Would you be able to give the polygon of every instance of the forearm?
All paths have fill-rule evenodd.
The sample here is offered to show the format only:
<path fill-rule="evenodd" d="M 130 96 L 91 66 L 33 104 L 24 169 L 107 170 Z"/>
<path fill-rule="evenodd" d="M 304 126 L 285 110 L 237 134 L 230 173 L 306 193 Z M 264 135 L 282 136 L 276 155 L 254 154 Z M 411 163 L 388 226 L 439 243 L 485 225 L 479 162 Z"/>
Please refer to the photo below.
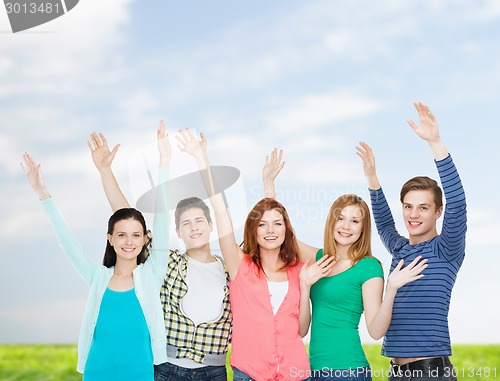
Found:
<path fill-rule="evenodd" d="M 43 188 L 37 189 L 37 191 L 36 192 L 41 202 L 42 201 L 52 198 L 46 187 L 44 185 Z"/>
<path fill-rule="evenodd" d="M 433 140 L 429 140 L 428 143 L 433 153 L 435 160 L 438 161 L 445 159 L 449 154 L 441 138 L 439 136 L 437 139 Z"/>
<path fill-rule="evenodd" d="M 203 184 L 209 198 L 211 204 L 214 210 L 215 215 L 219 214 L 222 215 L 228 214 L 227 207 L 221 192 L 216 181 L 209 163 L 207 154 L 205 153 L 196 156 L 195 159 L 201 175 Z M 223 217 L 219 219 L 225 219 L 225 215 Z"/>
<path fill-rule="evenodd" d="M 170 220 L 169 209 L 168 185 L 167 183 L 170 177 L 170 172 L 168 167 L 160 167 L 159 171 L 158 184 L 155 205 L 155 212 L 153 226 L 153 232 L 152 251 L 150 259 L 160 282 L 163 282 L 168 261 L 169 239 L 170 229 L 169 224 Z"/>
<path fill-rule="evenodd" d="M 376 174 L 371 175 L 366 177 L 367 178 L 368 186 L 370 190 L 377 190 L 381 188 L 378 178 Z"/>
<path fill-rule="evenodd" d="M 129 208 L 130 206 L 127 200 L 123 194 L 110 167 L 105 167 L 100 170 L 100 174 L 103 187 L 105 193 L 109 204 L 114 212 L 117 210 L 124 208 Z"/>
<path fill-rule="evenodd" d="M 301 295 L 300 299 L 299 316 L 299 334 L 302 338 L 307 335 L 311 321 L 310 300 L 310 287 L 301 287 L 300 290 Z"/>
<path fill-rule="evenodd" d="M 42 200 L 42 205 L 52 227 L 57 237 L 59 245 L 64 253 L 85 281 L 90 284 L 97 267 L 97 264 L 92 261 L 85 253 L 80 243 L 75 237 L 52 199 Z"/>
<path fill-rule="evenodd" d="M 377 312 L 373 318 L 368 322 L 367 320 L 367 328 L 370 335 L 373 339 L 377 340 L 383 337 L 387 331 L 389 327 L 392 317 L 392 312 L 394 300 L 397 291 L 387 288 L 385 296 Z"/>
<path fill-rule="evenodd" d="M 264 179 L 264 198 L 269 198 L 276 199 L 276 194 L 274 180 L 268 179 Z"/>

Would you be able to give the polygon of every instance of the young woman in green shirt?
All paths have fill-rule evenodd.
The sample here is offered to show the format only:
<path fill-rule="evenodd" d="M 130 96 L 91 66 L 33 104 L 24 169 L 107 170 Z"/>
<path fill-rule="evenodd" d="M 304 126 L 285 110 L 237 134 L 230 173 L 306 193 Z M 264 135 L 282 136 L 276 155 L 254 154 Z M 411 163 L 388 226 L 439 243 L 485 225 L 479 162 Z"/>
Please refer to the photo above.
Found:
<path fill-rule="evenodd" d="M 352 194 L 341 195 L 332 205 L 326 221 L 324 237 L 324 248 L 320 249 L 299 242 L 301 260 L 309 265 L 325 254 L 336 257 L 336 261 L 326 277 L 320 279 L 310 287 L 302 287 L 301 292 L 309 292 L 312 303 L 312 321 L 310 347 L 311 374 L 317 381 L 335 380 L 370 381 L 372 377 L 370 367 L 362 348 L 358 328 L 361 316 L 364 311 L 366 324 L 370 336 L 377 340 L 383 337 L 389 326 L 392 315 L 392 306 L 397 290 L 405 284 L 423 278 L 422 272 L 427 266 L 425 261 L 418 257 L 404 268 L 402 259 L 388 278 L 385 298 L 383 298 L 384 279 L 382 266 L 378 260 L 372 256 L 371 245 L 371 222 L 369 207 L 359 196 Z M 274 180 L 285 164 L 281 161 L 282 153 L 275 150 L 267 162 L 263 174 L 267 197 L 275 197 Z"/>

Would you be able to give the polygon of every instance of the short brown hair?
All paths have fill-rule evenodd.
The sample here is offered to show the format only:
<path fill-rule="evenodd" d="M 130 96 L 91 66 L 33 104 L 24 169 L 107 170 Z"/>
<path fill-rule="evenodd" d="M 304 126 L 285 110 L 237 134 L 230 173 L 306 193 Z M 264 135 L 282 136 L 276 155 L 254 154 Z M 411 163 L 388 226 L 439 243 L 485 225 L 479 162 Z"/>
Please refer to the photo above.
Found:
<path fill-rule="evenodd" d="M 211 223 L 210 211 L 208 207 L 204 201 L 197 197 L 191 197 L 184 199 L 180 200 L 177 205 L 175 211 L 175 223 L 176 229 L 179 229 L 181 215 L 186 211 L 192 209 L 201 209 L 203 212 L 208 222 Z"/>
<path fill-rule="evenodd" d="M 417 176 L 407 181 L 403 186 L 400 193 L 400 200 L 402 204 L 404 202 L 404 198 L 408 192 L 415 190 L 431 190 L 434 196 L 434 200 L 437 210 L 443 206 L 442 191 L 437 182 L 429 177 L 423 176 Z"/>

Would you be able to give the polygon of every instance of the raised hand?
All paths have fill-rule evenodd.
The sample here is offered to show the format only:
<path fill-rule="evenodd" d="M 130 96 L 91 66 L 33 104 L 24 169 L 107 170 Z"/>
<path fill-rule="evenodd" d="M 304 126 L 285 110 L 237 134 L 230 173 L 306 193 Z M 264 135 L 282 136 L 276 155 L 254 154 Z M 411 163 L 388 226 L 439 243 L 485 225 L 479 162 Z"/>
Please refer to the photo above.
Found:
<path fill-rule="evenodd" d="M 281 149 L 278 154 L 278 151 L 275 147 L 269 156 L 267 154 L 265 164 L 263 168 L 263 172 L 262 173 L 264 182 L 267 181 L 274 181 L 275 179 L 281 171 L 285 164 L 285 163 L 282 159 L 283 150 Z"/>
<path fill-rule="evenodd" d="M 400 260 L 398 264 L 389 276 L 388 279 L 387 289 L 392 288 L 394 291 L 406 284 L 421 278 L 423 277 L 422 271 L 428 266 L 427 259 L 421 260 L 423 256 L 419 256 L 404 268 L 402 268 L 405 260 Z"/>
<path fill-rule="evenodd" d="M 438 126 L 435 118 L 428 106 L 420 102 L 414 102 L 414 105 L 418 113 L 419 117 L 419 121 L 420 125 L 418 125 L 410 119 L 407 120 L 407 122 L 412 128 L 419 137 L 429 142 L 432 141 L 436 141 L 440 139 Z"/>
<path fill-rule="evenodd" d="M 363 163 L 364 174 L 368 181 L 369 188 L 375 190 L 380 188 L 380 186 L 376 172 L 375 158 L 373 152 L 371 148 L 367 143 L 363 142 L 359 142 L 359 146 L 356 147 L 356 154 L 362 159 Z"/>
<path fill-rule="evenodd" d="M 362 159 L 363 163 L 364 174 L 368 178 L 372 176 L 376 176 L 376 171 L 375 158 L 373 152 L 371 148 L 367 143 L 363 142 L 359 142 L 359 146 L 355 148 L 357 150 L 356 154 Z"/>
<path fill-rule="evenodd" d="M 204 134 L 200 131 L 200 139 L 197 139 L 193 134 L 191 129 L 186 128 L 185 130 L 179 130 L 180 136 L 176 134 L 176 138 L 180 144 L 178 146 L 181 151 L 189 154 L 196 158 L 203 158 L 206 152 L 206 148 L 208 143 Z"/>
<path fill-rule="evenodd" d="M 21 167 L 26 175 L 30 184 L 41 200 L 47 199 L 51 197 L 45 185 L 41 170 L 41 165 L 34 160 L 28 153 L 23 154 L 24 164 L 21 161 Z"/>
<path fill-rule="evenodd" d="M 106 139 L 102 133 L 98 134 L 94 132 L 90 136 L 90 141 L 87 141 L 88 146 L 91 153 L 94 164 L 99 171 L 106 167 L 111 167 L 112 162 L 117 152 L 120 145 L 119 144 L 114 147 L 112 151 L 109 150 Z"/>
<path fill-rule="evenodd" d="M 170 162 L 172 155 L 171 145 L 168 134 L 166 131 L 165 122 L 161 120 L 157 129 L 157 138 L 158 148 L 160 156 L 160 166 L 168 166 Z"/>
<path fill-rule="evenodd" d="M 435 159 L 439 161 L 445 158 L 449 155 L 447 150 L 440 136 L 438 126 L 435 117 L 427 106 L 420 102 L 414 102 L 414 105 L 418 113 L 420 124 L 418 125 L 410 119 L 407 120 L 408 123 L 419 137 L 428 142 L 432 150 Z"/>
<path fill-rule="evenodd" d="M 301 287 L 309 288 L 320 279 L 324 277 L 329 275 L 331 269 L 335 263 L 335 257 L 327 255 L 325 255 L 314 263 L 310 264 L 310 260 L 307 261 L 301 269 L 299 275 L 300 283 Z"/>

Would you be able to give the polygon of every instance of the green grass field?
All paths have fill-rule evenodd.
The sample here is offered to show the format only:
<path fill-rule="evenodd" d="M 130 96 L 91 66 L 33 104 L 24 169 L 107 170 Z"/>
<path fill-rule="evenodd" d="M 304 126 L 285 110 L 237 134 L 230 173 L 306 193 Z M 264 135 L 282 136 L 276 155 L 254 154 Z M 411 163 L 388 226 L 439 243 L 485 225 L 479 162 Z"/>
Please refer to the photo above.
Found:
<path fill-rule="evenodd" d="M 0 345 L 0 381 L 81 381 L 81 375 L 75 371 L 77 358 L 76 345 Z M 452 361 L 457 371 L 459 380 L 475 380 L 479 381 L 500 380 L 500 345 L 454 345 Z M 388 360 L 380 355 L 380 345 L 365 345 L 364 348 L 372 369 L 374 381 L 387 380 L 386 373 L 388 369 Z M 231 379 L 232 373 L 229 368 L 229 379 Z"/>

